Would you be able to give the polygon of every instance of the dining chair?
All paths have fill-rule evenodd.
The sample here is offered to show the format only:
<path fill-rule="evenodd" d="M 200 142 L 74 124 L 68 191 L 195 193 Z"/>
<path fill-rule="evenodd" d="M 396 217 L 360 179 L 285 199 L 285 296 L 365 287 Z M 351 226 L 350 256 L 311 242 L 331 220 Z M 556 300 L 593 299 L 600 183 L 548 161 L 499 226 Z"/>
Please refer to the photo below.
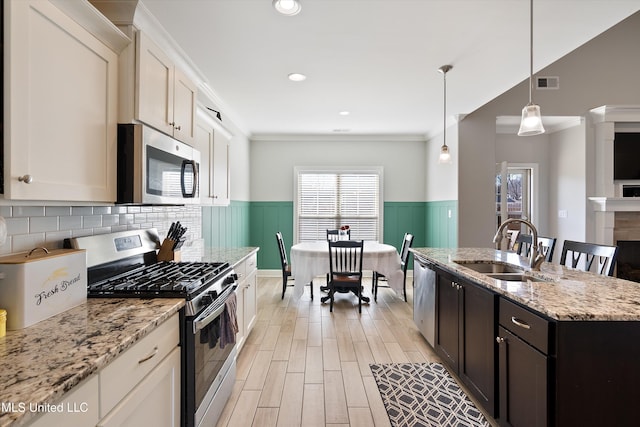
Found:
<path fill-rule="evenodd" d="M 406 278 L 409 259 L 410 254 L 409 250 L 412 245 L 414 237 L 411 233 L 405 233 L 404 235 L 400 253 L 401 263 L 401 268 L 403 272 L 403 291 L 404 301 L 407 302 L 406 285 Z M 377 296 L 380 278 L 386 278 L 383 274 L 374 271 L 372 281 L 372 293 L 375 301 L 377 302 Z M 384 287 L 389 287 L 387 286 L 381 285 Z"/>
<path fill-rule="evenodd" d="M 575 241 L 565 240 L 563 246 L 561 257 L 560 264 L 574 268 L 580 268 L 586 271 L 590 271 L 595 260 L 597 260 L 597 274 L 612 276 L 614 272 L 618 249 L 617 246 L 602 245 Z M 579 267 L 578 264 L 581 261 L 582 255 L 585 255 L 583 264 Z M 570 260 L 570 264 L 566 263 Z"/>
<path fill-rule="evenodd" d="M 356 294 L 358 298 L 358 305 L 359 313 L 361 313 L 362 303 L 362 277 L 363 251 L 364 243 L 362 240 L 358 241 L 347 240 L 330 241 L 328 244 L 329 248 L 329 295 L 321 300 L 323 301 L 330 300 L 330 312 L 333 312 L 334 296 L 335 292 L 352 292 Z"/>
<path fill-rule="evenodd" d="M 339 234 L 340 230 L 338 229 L 326 229 L 326 240 L 329 241 L 338 241 L 339 239 Z M 327 273 L 326 277 L 326 281 L 327 285 L 325 286 L 321 286 L 320 289 L 322 291 L 328 291 L 329 289 L 328 282 L 329 284 L 329 274 Z M 350 236 L 351 230 L 347 228 L 347 234 L 348 240 L 350 240 Z"/>
<path fill-rule="evenodd" d="M 282 295 L 281 299 L 283 299 L 285 294 L 286 289 L 288 285 L 288 281 L 291 276 L 291 267 L 288 261 L 287 254 L 283 239 L 281 232 L 276 232 L 276 237 L 278 245 L 281 263 L 283 284 L 282 285 Z M 310 288 L 311 300 L 313 300 L 313 284 L 312 280 L 309 284 Z"/>
<path fill-rule="evenodd" d="M 527 234 L 519 233 L 515 240 L 516 246 L 515 248 L 518 255 L 529 257 L 531 250 L 533 235 Z M 547 262 L 552 262 L 555 247 L 557 239 L 548 237 L 538 237 L 538 249 L 541 249 L 542 254 Z"/>

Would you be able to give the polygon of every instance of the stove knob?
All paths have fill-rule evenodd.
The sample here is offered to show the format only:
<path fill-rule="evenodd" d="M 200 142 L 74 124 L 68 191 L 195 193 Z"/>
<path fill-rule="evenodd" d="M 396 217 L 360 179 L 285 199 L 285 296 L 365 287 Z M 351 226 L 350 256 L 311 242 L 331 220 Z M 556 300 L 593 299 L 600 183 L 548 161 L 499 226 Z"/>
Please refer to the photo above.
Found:
<path fill-rule="evenodd" d="M 218 298 L 218 294 L 216 290 L 212 290 L 214 291 L 210 291 L 209 294 L 212 299 L 215 300 Z"/>
<path fill-rule="evenodd" d="M 238 280 L 238 274 L 234 273 L 232 273 L 231 276 L 235 282 L 236 281 Z"/>
<path fill-rule="evenodd" d="M 204 306 L 209 305 L 213 302 L 213 299 L 209 292 L 208 294 L 203 295 L 201 300 Z"/>
<path fill-rule="evenodd" d="M 226 277 L 224 282 L 226 285 L 231 284 L 233 284 L 237 279 L 237 277 L 235 274 L 233 274 Z M 236 277 L 232 277 L 235 276 L 236 276 Z"/>

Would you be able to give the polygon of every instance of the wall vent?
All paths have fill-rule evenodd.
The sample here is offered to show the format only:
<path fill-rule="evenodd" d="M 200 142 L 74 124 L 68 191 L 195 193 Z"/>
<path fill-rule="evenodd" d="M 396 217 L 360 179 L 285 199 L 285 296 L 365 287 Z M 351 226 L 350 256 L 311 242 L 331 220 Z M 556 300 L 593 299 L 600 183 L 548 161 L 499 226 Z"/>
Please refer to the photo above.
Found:
<path fill-rule="evenodd" d="M 542 76 L 540 77 L 536 77 L 535 82 L 536 80 L 536 89 L 545 90 L 559 90 L 559 77 L 555 76 L 551 77 L 547 76 Z"/>

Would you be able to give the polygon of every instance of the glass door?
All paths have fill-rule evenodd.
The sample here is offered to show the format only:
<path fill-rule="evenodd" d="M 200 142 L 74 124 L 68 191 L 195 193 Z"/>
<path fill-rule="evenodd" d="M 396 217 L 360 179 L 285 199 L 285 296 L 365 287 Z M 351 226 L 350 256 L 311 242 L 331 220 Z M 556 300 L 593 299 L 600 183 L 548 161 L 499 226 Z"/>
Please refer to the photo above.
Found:
<path fill-rule="evenodd" d="M 534 169 L 532 166 L 510 164 L 507 162 L 502 162 L 498 167 L 495 180 L 496 230 L 502 222 L 509 218 L 526 219 L 530 221 L 534 221 L 533 187 Z M 512 240 L 513 242 L 518 233 L 522 228 L 522 224 L 517 223 L 509 225 L 509 230 L 516 232 Z"/>

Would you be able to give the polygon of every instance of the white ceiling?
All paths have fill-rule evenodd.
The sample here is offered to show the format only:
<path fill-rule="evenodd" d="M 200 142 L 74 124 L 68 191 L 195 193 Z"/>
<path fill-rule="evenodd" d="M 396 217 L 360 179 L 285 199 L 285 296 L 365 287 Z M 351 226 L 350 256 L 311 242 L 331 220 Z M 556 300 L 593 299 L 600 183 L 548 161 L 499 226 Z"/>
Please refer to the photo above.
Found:
<path fill-rule="evenodd" d="M 525 0 L 302 0 L 302 13 L 292 17 L 280 16 L 271 6 L 271 0 L 141 0 L 199 68 L 216 96 L 224 120 L 229 118 L 248 134 L 332 134 L 337 132 L 352 134 L 399 134 L 430 135 L 442 132 L 443 80 L 437 69 L 445 63 L 454 67 L 447 75 L 447 112 L 451 115 L 470 113 L 527 78 L 529 71 L 529 2 Z M 550 64 L 640 9 L 640 0 L 535 0 L 534 5 L 534 72 Z M 309 78 L 300 84 L 289 81 L 287 75 L 293 72 L 305 73 Z M 351 111 L 349 116 L 338 115 L 342 110 Z"/>

